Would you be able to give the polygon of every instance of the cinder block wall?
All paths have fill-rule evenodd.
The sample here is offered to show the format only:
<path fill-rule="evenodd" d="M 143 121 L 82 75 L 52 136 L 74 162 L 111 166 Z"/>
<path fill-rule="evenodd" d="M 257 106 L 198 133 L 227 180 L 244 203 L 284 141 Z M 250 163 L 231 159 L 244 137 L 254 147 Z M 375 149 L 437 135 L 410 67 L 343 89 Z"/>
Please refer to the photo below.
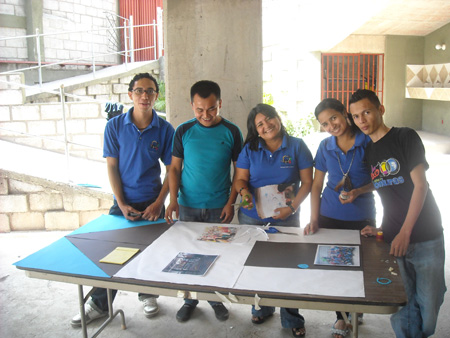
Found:
<path fill-rule="evenodd" d="M 113 202 L 113 194 L 11 172 L 0 169 L 0 232 L 27 230 L 65 230 L 76 229 L 102 214 L 107 214 Z M 19 84 L 24 83 L 23 74 L 0 75 L 0 139 L 37 148 L 61 153 L 65 152 L 64 137 L 63 107 L 60 102 L 25 103 L 25 92 Z M 130 102 L 127 92 L 129 83 L 133 75 L 123 75 L 123 76 L 85 85 L 78 88 L 67 88 L 66 92 L 91 98 L 92 102 L 66 102 L 64 107 L 68 140 L 75 143 L 69 145 L 69 155 L 97 161 L 104 161 L 102 154 L 104 128 L 106 124 L 105 102 L 119 102 L 126 105 L 124 111 L 128 109 Z M 41 101 L 59 101 L 59 97 L 49 98 L 48 96 Z M 156 65 L 147 70 L 157 75 Z M 7 84 L 1 81 L 13 82 Z M 37 135 L 32 137 L 26 134 Z"/>
<path fill-rule="evenodd" d="M 105 54 L 97 56 L 96 63 L 118 63 L 119 57 L 115 55 L 108 55 L 103 51 L 117 50 L 115 38 L 121 33 L 117 30 L 113 31 L 107 30 L 110 26 L 106 13 L 117 14 L 118 0 L 93 1 L 89 0 L 46 0 L 42 2 L 40 11 L 36 10 L 33 5 L 27 7 L 26 3 L 32 0 L 1 0 L 0 5 L 0 13 L 15 19 L 15 25 L 4 26 L 0 23 L 1 37 L 27 36 L 27 27 L 22 22 L 27 19 L 42 23 L 40 33 L 48 34 L 43 37 L 43 47 L 41 53 L 42 61 L 56 62 L 67 61 L 79 58 L 84 58 L 81 62 L 88 62 L 92 55 L 92 47 L 97 54 Z M 29 60 L 29 50 L 35 39 L 35 37 L 12 40 L 7 40 L 2 43 L 0 50 L 0 59 Z M 92 30 L 93 34 L 89 32 L 80 30 Z M 67 33 L 61 34 L 61 30 Z"/>
<path fill-rule="evenodd" d="M 61 103 L 12 105 L 8 106 L 0 106 L 0 139 L 37 148 L 61 153 L 65 151 L 64 132 L 66 128 L 68 141 L 77 144 L 69 144 L 69 153 L 74 156 L 94 160 L 102 161 L 102 153 L 103 135 L 106 122 L 103 103 L 65 103 L 66 122 L 64 126 L 62 107 Z M 3 93 L 0 92 L 0 100 Z"/>
<path fill-rule="evenodd" d="M 4 84 L 0 81 L 0 139 L 37 148 L 61 153 L 65 152 L 64 132 L 66 128 L 68 141 L 77 144 L 69 144 L 68 148 L 70 155 L 91 160 L 104 161 L 102 157 L 103 135 L 106 123 L 105 102 L 119 102 L 125 105 L 125 112 L 131 102 L 128 96 L 128 85 L 131 75 L 120 78 L 93 84 L 73 90 L 74 94 L 81 96 L 92 102 L 80 101 L 65 102 L 64 111 L 59 96 L 47 97 L 41 100 L 52 102 L 26 103 L 23 89 L 13 84 Z M 17 83 L 23 82 L 23 74 L 16 74 L 12 75 L 0 75 L 0 80 L 7 81 L 13 81 Z M 66 117 L 66 123 L 64 127 L 64 113 Z M 34 137 L 26 134 L 36 135 Z"/>
<path fill-rule="evenodd" d="M 0 170 L 0 232 L 35 230 L 71 230 L 79 227 L 98 217 L 102 214 L 107 214 L 113 202 L 112 194 L 87 188 L 69 185 L 31 176 Z"/>

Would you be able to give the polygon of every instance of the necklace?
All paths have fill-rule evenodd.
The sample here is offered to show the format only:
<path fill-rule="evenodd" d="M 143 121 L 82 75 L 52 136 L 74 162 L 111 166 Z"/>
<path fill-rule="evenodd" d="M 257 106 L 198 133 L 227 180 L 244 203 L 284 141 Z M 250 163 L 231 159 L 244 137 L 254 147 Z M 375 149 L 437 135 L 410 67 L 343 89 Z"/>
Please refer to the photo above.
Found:
<path fill-rule="evenodd" d="M 354 149 L 351 162 L 348 169 L 346 173 L 343 171 L 338 152 L 336 152 L 337 159 L 338 161 L 339 167 L 343 175 L 343 177 L 339 183 L 338 183 L 334 189 L 336 191 L 338 191 L 342 186 L 344 191 L 348 191 L 352 190 L 352 184 L 350 179 L 348 175 L 353 163 L 356 151 L 356 149 Z"/>

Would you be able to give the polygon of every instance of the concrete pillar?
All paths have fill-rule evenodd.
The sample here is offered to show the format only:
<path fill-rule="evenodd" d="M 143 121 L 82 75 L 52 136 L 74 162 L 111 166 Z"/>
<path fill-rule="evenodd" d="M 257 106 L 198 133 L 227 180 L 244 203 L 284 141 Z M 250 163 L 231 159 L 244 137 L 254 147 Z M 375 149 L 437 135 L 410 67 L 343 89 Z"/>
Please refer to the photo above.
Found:
<path fill-rule="evenodd" d="M 40 34 L 44 33 L 43 30 L 43 1 L 39 0 L 29 0 L 25 2 L 26 23 L 27 29 L 27 35 L 32 35 L 36 34 L 36 28 L 38 28 Z M 36 42 L 36 38 L 27 39 L 28 53 L 28 61 L 37 61 Z M 41 56 L 41 61 L 45 60 L 44 47 L 44 42 L 42 37 L 39 45 Z"/>
<path fill-rule="evenodd" d="M 165 70 L 167 110 L 168 119 L 175 127 L 194 116 L 190 103 L 190 87 L 198 80 L 211 80 L 217 82 L 221 88 L 223 101 L 221 115 L 230 120 L 241 128 L 244 138 L 246 134 L 246 119 L 249 112 L 256 104 L 262 102 L 262 0 L 193 0 L 189 1 L 179 0 L 165 0 L 164 5 Z"/>

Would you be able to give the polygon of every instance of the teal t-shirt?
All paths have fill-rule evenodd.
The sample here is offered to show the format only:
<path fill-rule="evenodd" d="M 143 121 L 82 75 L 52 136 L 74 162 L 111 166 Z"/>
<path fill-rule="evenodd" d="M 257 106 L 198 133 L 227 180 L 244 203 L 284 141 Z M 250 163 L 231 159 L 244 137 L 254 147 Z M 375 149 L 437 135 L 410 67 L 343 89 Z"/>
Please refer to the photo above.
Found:
<path fill-rule="evenodd" d="M 173 156 L 183 159 L 183 167 L 181 175 L 180 189 L 178 203 L 186 207 L 204 209 L 222 208 L 228 200 L 231 186 L 231 179 L 230 172 L 232 162 L 237 161 L 243 142 L 241 131 L 237 126 L 224 118 L 217 124 L 211 127 L 204 127 L 194 118 L 180 125 L 175 132 L 172 152 Z"/>

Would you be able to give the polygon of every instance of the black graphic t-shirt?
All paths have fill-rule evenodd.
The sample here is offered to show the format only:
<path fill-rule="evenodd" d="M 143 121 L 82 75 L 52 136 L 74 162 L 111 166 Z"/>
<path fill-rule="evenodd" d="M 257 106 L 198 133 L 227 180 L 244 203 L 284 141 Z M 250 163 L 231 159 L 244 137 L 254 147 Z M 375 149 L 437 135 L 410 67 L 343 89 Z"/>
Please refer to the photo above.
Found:
<path fill-rule="evenodd" d="M 381 199 L 384 211 L 382 225 L 385 241 L 390 243 L 399 232 L 406 217 L 414 187 L 410 173 L 418 164 L 425 164 L 425 170 L 429 167 L 425 157 L 425 150 L 419 135 L 411 128 L 397 128 L 393 127 L 385 136 L 375 143 L 370 142 L 366 149 L 366 158 L 371 174 L 372 181 Z M 412 243 L 428 241 L 439 237 L 443 231 L 442 226 L 441 216 L 433 195 L 429 189 L 421 212 L 411 234 L 410 242 Z"/>

